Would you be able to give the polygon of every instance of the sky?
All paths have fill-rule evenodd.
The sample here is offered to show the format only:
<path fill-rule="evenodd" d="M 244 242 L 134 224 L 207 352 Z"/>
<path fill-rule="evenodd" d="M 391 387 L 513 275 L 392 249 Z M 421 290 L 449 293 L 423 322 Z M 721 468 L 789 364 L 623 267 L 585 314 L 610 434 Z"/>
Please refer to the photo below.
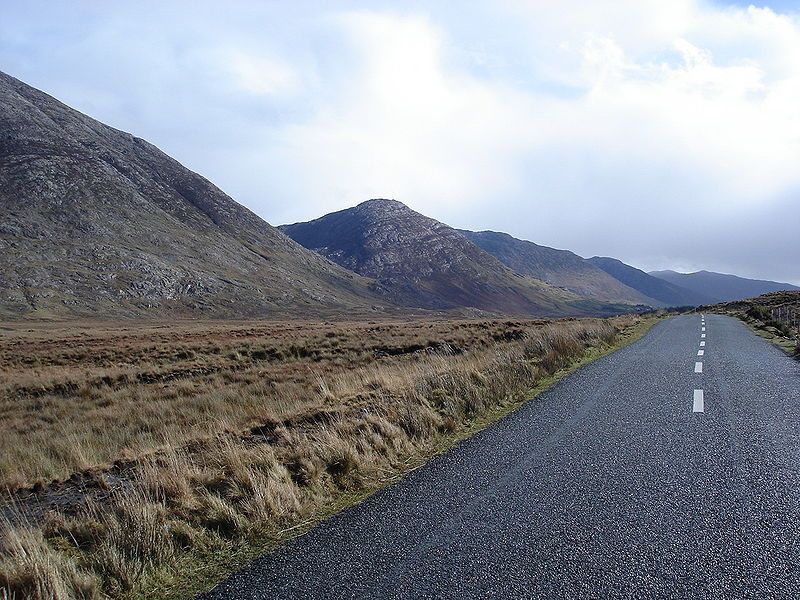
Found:
<path fill-rule="evenodd" d="M 310 2 L 40 2 L 4 2 L 0 24 L 0 69 L 108 124 L 143 137 L 211 181 L 272 224 L 307 220 L 374 198 L 394 198 L 427 215 L 459 228 L 494 230 L 587 256 L 610 255 L 644 269 L 712 270 L 800 284 L 800 2 L 777 1 L 760 4 L 703 0 L 545 0 Z"/>

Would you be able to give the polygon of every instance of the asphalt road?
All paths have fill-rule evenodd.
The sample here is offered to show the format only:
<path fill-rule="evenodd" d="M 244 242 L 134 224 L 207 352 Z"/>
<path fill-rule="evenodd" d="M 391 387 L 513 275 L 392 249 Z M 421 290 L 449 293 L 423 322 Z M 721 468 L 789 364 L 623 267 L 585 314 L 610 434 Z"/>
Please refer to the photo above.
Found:
<path fill-rule="evenodd" d="M 800 365 L 729 317 L 707 315 L 703 333 L 699 314 L 662 321 L 637 343 L 584 367 L 502 421 L 417 470 L 401 482 L 334 517 L 221 583 L 206 598 L 595 598 L 599 597 L 800 598 Z"/>

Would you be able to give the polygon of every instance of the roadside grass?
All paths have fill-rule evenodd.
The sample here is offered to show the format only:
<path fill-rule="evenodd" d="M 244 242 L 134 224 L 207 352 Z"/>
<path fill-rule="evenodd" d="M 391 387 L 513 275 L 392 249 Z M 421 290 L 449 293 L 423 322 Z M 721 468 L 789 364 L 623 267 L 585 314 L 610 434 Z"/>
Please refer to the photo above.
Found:
<path fill-rule="evenodd" d="M 791 356 L 800 359 L 800 292 L 774 292 L 746 300 L 729 302 L 707 307 L 708 310 L 736 317 L 745 323 L 759 336 L 769 341 Z"/>
<path fill-rule="evenodd" d="M 69 431 L 72 440 L 83 445 L 81 453 L 60 456 L 57 462 L 30 461 L 27 468 L 1 474 L 6 485 L 44 478 L 51 468 L 62 474 L 88 466 L 97 469 L 124 456 L 130 461 L 124 485 L 97 502 L 90 499 L 75 510 L 51 511 L 31 522 L 4 523 L 0 530 L 0 598 L 187 597 L 209 586 L 253 557 L 312 527 L 317 521 L 360 500 L 506 414 L 573 369 L 643 335 L 657 317 L 624 316 L 606 320 L 420 322 L 408 324 L 372 324 L 372 338 L 364 325 L 311 324 L 281 332 L 286 343 L 275 345 L 276 330 L 269 341 L 272 370 L 260 361 L 229 369 L 196 369 L 182 378 L 151 377 L 168 393 L 168 401 L 147 390 L 135 372 L 107 347 L 78 378 L 69 368 L 60 374 L 51 354 L 63 357 L 63 344 L 54 344 L 45 352 L 24 355 L 53 376 L 44 383 L 45 395 L 66 388 L 72 396 L 39 408 L 82 420 Z M 101 377 L 102 394 L 86 393 L 87 381 L 97 381 L 99 369 L 127 375 L 122 385 L 114 387 Z M 107 435 L 111 440 L 94 441 L 114 419 L 116 428 L 149 428 L 138 446 L 127 433 Z M 264 352 L 264 343 L 244 345 L 221 326 L 225 340 L 235 339 L 236 352 Z M 5 385 L 11 390 L 32 389 L 34 377 L 26 374 Z M 198 359 L 192 346 L 177 351 L 167 343 L 166 353 Z M 295 377 L 276 389 L 276 373 L 288 370 Z M 138 340 L 121 353 L 129 356 L 147 345 Z M 231 350 L 218 343 L 214 355 L 230 356 Z M 30 393 L 16 396 L 30 411 Z M 162 363 L 148 372 L 169 372 L 170 366 Z M 62 386 L 65 373 L 77 386 Z M 37 443 L 46 444 L 47 436 L 33 436 Z M 113 396 L 111 404 L 105 404 L 103 393 Z M 28 454 L 44 450 L 28 445 Z M 87 367 L 83 352 L 77 362 Z M 116 406 L 109 416 L 101 409 Z M 204 366 L 216 364 L 204 356 Z"/>
<path fill-rule="evenodd" d="M 790 356 L 796 357 L 800 357 L 800 340 L 794 340 L 779 333 L 766 328 L 755 322 L 745 320 L 744 322 L 749 325 L 752 330 L 759 336 L 771 342 Z"/>
<path fill-rule="evenodd" d="M 282 529 L 266 525 L 253 530 L 244 540 L 205 547 L 199 552 L 185 555 L 178 566 L 157 571 L 128 597 L 137 600 L 156 597 L 166 600 L 180 600 L 210 589 L 227 575 L 247 565 L 250 561 L 292 539 L 302 535 L 327 518 L 345 509 L 356 505 L 375 493 L 398 481 L 436 456 L 445 452 L 511 413 L 581 367 L 618 350 L 640 339 L 664 315 L 660 317 L 645 317 L 618 329 L 619 333 L 613 344 L 589 347 L 583 356 L 557 371 L 538 380 L 533 387 L 523 393 L 492 406 L 488 411 L 463 424 L 458 430 L 439 436 L 429 444 L 416 448 L 412 454 L 396 465 L 394 470 L 384 473 L 382 477 L 370 482 L 360 491 L 345 490 L 323 503 L 296 524 Z"/>
<path fill-rule="evenodd" d="M 412 365 L 433 352 L 459 354 L 502 345 L 523 334 L 523 328 L 543 325 L 544 321 L 438 321 L 351 323 L 316 323 L 310 322 L 222 324 L 216 323 L 114 327 L 37 327 L 15 323 L 0 338 L 0 488 L 21 488 L 67 478 L 77 472 L 110 467 L 117 461 L 132 460 L 163 449 L 211 439 L 221 432 L 236 432 L 332 406 L 320 385 L 331 385 L 330 380 L 346 386 L 348 374 L 363 367 L 375 367 L 386 377 L 393 366 Z M 341 390 L 347 404 L 381 390 Z"/>

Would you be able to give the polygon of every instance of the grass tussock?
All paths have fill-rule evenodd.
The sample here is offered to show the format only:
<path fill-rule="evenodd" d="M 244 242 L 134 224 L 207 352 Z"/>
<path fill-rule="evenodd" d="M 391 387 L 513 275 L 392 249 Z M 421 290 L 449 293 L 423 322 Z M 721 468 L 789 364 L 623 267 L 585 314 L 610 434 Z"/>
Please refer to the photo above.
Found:
<path fill-rule="evenodd" d="M 33 527 L 12 527 L 6 523 L 0 529 L 0 600 L 18 600 L 33 598 L 64 600 L 76 598 L 87 599 L 98 597 L 97 577 L 79 569 L 75 562 L 52 546 L 45 538 L 41 529 Z"/>
<path fill-rule="evenodd" d="M 96 500 L 89 494 L 64 510 L 51 511 L 31 524 L 6 524 L 0 533 L 0 598 L 82 598 L 146 595 L 148 580 L 173 581 L 183 567 L 275 538 L 330 506 L 344 495 L 372 489 L 407 469 L 409 464 L 493 411 L 519 403 L 540 382 L 591 353 L 610 348 L 642 322 L 641 317 L 621 317 L 610 320 L 421 322 L 416 324 L 308 325 L 302 330 L 273 324 L 270 338 L 248 331 L 186 332 L 192 342 L 176 335 L 172 345 L 148 339 L 120 340 L 124 348 L 83 345 L 50 344 L 34 339 L 44 350 L 23 356 L 30 368 L 50 375 L 36 386 L 30 374 L 16 374 L 5 381 L 5 410 L 12 413 L 38 406 L 42 412 L 24 449 L 2 463 L 4 485 L 21 485 L 91 467 L 98 469 L 123 457 L 129 462 L 113 484 Z M 5 425 L 7 434 L 21 442 L 20 424 Z M 175 379 L 163 375 L 175 371 L 195 373 Z"/>

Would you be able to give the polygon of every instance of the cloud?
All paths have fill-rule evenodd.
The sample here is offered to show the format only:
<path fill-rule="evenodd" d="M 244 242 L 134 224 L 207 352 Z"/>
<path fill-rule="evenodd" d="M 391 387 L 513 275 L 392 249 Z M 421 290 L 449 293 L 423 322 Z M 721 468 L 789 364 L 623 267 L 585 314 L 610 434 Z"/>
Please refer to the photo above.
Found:
<path fill-rule="evenodd" d="M 299 84 L 299 78 L 296 72 L 289 66 L 271 57 L 250 55 L 243 52 L 234 50 L 223 58 L 233 76 L 235 86 L 249 93 L 260 95 L 273 95 L 291 92 L 296 90 Z"/>
<path fill-rule="evenodd" d="M 289 125 L 282 132 L 283 145 L 292 164 L 300 165 L 301 171 L 319 174 L 312 197 L 330 200 L 332 191 L 336 201 L 348 204 L 367 197 L 395 196 L 419 207 L 454 208 L 479 201 L 489 189 L 498 194 L 514 179 L 515 159 L 531 141 L 521 132 L 527 127 L 517 119 L 529 110 L 529 99 L 504 86 L 482 84 L 461 71 L 449 71 L 445 65 L 444 34 L 426 18 L 389 16 L 375 13 L 353 13 L 338 19 L 349 48 L 350 69 L 339 90 L 307 121 Z"/>
<path fill-rule="evenodd" d="M 294 8 L 281 3 L 235 3 L 224 9 L 212 2 L 197 2 L 189 14 L 179 6 L 155 4 L 102 8 L 88 3 L 61 10 L 43 2 L 8 11 L 0 25 L 0 59 L 8 70 L 94 116 L 150 139 L 272 222 L 303 220 L 376 196 L 395 197 L 432 216 L 458 226 L 495 229 L 584 254 L 610 254 L 647 268 L 689 265 L 800 281 L 800 264 L 782 257 L 794 255 L 785 223 L 800 190 L 800 23 L 797 16 L 775 10 L 694 0 L 622 2 L 617 0 L 547 2 L 543 0 L 487 2 L 452 7 L 452 3 L 398 4 L 385 1 L 340 5 L 307 1 Z"/>
<path fill-rule="evenodd" d="M 711 267 L 730 263 L 720 251 L 734 221 L 741 229 L 752 216 L 766 214 L 782 195 L 799 184 L 800 133 L 796 113 L 799 62 L 772 55 L 800 49 L 800 30 L 795 22 L 768 9 L 721 10 L 685 3 L 666 16 L 662 3 L 640 12 L 641 23 L 628 18 L 622 31 L 595 26 L 590 30 L 564 29 L 562 38 L 548 33 L 561 56 L 558 80 L 535 90 L 471 73 L 465 65 L 451 63 L 457 41 L 431 19 L 379 13 L 355 13 L 340 19 L 354 62 L 346 88 L 307 122 L 290 126 L 284 134 L 293 161 L 304 171 L 324 174 L 312 195 L 317 213 L 332 205 L 345 206 L 367 197 L 386 195 L 402 199 L 416 208 L 461 226 L 505 228 L 520 236 L 590 254 L 613 252 L 645 266 L 663 266 L 665 260 Z M 742 269 L 753 275 L 770 260 L 764 255 Z M 527 28 L 537 38 L 536 22 L 553 23 L 532 13 Z M 731 52 L 731 38 L 747 40 L 740 52 Z M 665 19 L 655 31 L 642 35 L 660 15 Z M 565 95 L 558 86 L 566 83 L 572 92 Z"/>

